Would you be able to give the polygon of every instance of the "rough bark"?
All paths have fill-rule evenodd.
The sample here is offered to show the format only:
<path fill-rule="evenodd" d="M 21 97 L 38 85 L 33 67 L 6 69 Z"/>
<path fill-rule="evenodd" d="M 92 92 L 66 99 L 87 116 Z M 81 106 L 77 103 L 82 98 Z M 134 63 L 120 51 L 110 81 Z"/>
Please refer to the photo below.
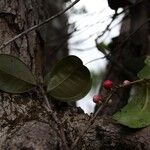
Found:
<path fill-rule="evenodd" d="M 30 33 L 14 42 L 1 51 L 1 53 L 6 53 L 14 55 L 21 59 L 29 66 L 33 73 L 37 75 L 50 70 L 51 67 L 60 59 L 68 54 L 67 41 L 68 38 L 67 33 L 67 18 L 64 14 L 63 16 L 56 19 L 43 26 L 39 29 Z M 29 0 L 25 1 L 21 0 L 18 1 L 14 0 L 11 1 L 7 0 L 1 0 L 0 5 L 0 16 L 1 22 L 0 20 L 1 25 L 0 34 L 0 44 L 4 43 L 13 37 L 17 34 L 43 21 L 51 16 L 55 14 L 63 8 L 63 2 L 58 2 L 56 3 L 51 0 L 47 1 Z"/>
<path fill-rule="evenodd" d="M 36 77 L 38 81 L 40 77 L 52 68 L 55 63 L 60 59 L 68 54 L 67 41 L 68 37 L 67 30 L 67 17 L 64 15 L 34 31 L 24 36 L 13 42 L 8 46 L 0 51 L 0 53 L 13 55 L 17 57 L 23 61 L 30 69 Z M 12 38 L 16 35 L 29 28 L 41 22 L 55 14 L 59 11 L 63 9 L 63 1 L 41 0 L 11 0 L 13 1 L 5 0 L 0 0 L 0 45 Z M 17 128 L 18 123 L 23 125 L 24 123 L 29 121 L 38 119 L 43 119 L 43 115 L 42 98 L 39 93 L 37 88 L 33 91 L 18 95 L 12 95 L 5 93 L 1 90 L 0 99 L 0 126 L 1 130 L 0 135 L 0 149 L 7 149 L 7 146 L 2 148 L 2 143 L 6 141 L 13 128 Z M 38 120 L 38 127 L 33 131 L 37 132 L 40 128 L 44 129 Z M 26 129 L 24 126 L 23 129 L 26 133 Z M 24 145 L 27 142 L 24 138 Z M 44 143 L 38 146 L 43 147 Z M 13 139 L 14 143 L 17 141 Z M 44 133 L 46 135 L 46 129 Z M 19 146 L 18 149 L 22 149 Z M 32 126 L 33 123 L 29 124 Z M 34 138 L 32 139 L 36 138 L 36 134 Z"/>
<path fill-rule="evenodd" d="M 11 95 L 1 91 L 0 100 L 0 150 L 48 150 L 63 149 L 63 145 L 60 136 L 60 132 L 58 126 L 44 109 L 43 104 L 43 97 L 37 88 L 30 92 L 18 95 Z M 55 63 L 59 56 L 63 57 L 67 52 L 66 44 L 62 43 L 64 47 L 63 51 L 61 46 L 57 49 L 58 42 L 60 38 L 65 36 L 67 31 L 62 32 L 62 28 L 66 25 L 66 19 L 64 15 L 62 17 L 19 39 L 8 46 L 0 52 L 10 54 L 18 57 L 28 65 L 37 78 L 41 76 Z M 97 117 L 94 124 L 92 126 L 79 142 L 76 149 L 89 150 L 108 149 L 124 150 L 137 149 L 148 150 L 150 146 L 150 129 L 148 128 L 131 131 L 125 127 L 114 124 L 110 118 L 103 118 Z M 59 10 L 61 5 L 56 6 L 52 1 L 34 0 L 11 0 L 13 1 L 5 0 L 0 0 L 0 44 L 7 41 L 15 35 L 40 22 Z M 57 115 L 64 128 L 68 146 L 70 147 L 71 145 L 87 124 L 92 116 L 89 116 L 80 109 L 72 107 L 56 105 L 52 105 L 53 113 Z M 59 21 L 62 20 L 62 26 L 59 26 Z M 58 31 L 58 35 L 57 37 L 56 31 Z M 56 41 L 56 45 L 50 45 L 55 43 Z"/>
<path fill-rule="evenodd" d="M 129 150 L 133 149 L 138 150 L 150 150 L 150 128 L 148 128 L 137 130 L 132 130 L 122 126 L 117 125 L 112 123 L 111 118 L 102 118 L 98 117 L 95 122 L 92 126 L 79 142 L 75 149 L 86 150 L 100 150 L 98 149 L 109 150 L 111 149 L 116 150 Z M 20 150 L 24 149 L 39 150 L 46 150 L 61 149 L 60 141 L 59 137 L 56 133 L 57 125 L 51 122 L 42 122 L 35 120 L 26 122 L 22 125 L 15 126 L 15 128 L 7 137 L 5 141 L 2 145 L 2 149 Z M 75 138 L 82 132 L 80 131 L 84 129 L 90 118 L 90 117 L 82 112 L 78 109 L 74 108 L 70 108 L 66 112 L 62 111 L 58 112 L 61 113 L 60 120 L 64 122 L 65 129 L 65 133 L 67 138 L 67 143 L 70 147 Z"/>

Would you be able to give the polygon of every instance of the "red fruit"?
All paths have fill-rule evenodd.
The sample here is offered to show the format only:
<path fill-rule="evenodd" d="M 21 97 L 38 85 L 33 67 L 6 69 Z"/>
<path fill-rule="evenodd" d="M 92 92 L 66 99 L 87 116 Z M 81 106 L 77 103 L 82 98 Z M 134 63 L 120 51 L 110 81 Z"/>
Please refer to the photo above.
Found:
<path fill-rule="evenodd" d="M 102 101 L 102 96 L 100 95 L 94 95 L 93 98 L 93 102 L 96 103 L 100 103 L 98 102 Z"/>
<path fill-rule="evenodd" d="M 123 86 L 126 86 L 130 84 L 130 81 L 126 80 L 123 81 Z"/>
<path fill-rule="evenodd" d="M 112 89 L 113 85 L 113 82 L 110 80 L 105 80 L 103 83 L 103 87 L 108 90 Z"/>

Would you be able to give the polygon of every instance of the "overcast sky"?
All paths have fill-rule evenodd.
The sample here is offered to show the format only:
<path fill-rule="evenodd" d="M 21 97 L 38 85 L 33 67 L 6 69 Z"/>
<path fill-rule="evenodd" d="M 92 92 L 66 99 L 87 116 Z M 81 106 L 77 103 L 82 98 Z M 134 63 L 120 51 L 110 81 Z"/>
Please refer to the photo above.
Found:
<path fill-rule="evenodd" d="M 104 56 L 95 48 L 95 40 L 102 32 L 104 30 L 111 20 L 111 16 L 113 15 L 114 11 L 109 8 L 107 2 L 107 0 L 80 0 L 80 2 L 73 7 L 77 9 L 85 7 L 88 13 L 84 14 L 76 14 L 70 15 L 70 12 L 69 15 L 69 21 L 70 23 L 74 23 L 75 21 L 75 25 L 79 31 L 75 32 L 72 36 L 69 41 L 69 44 L 70 54 L 75 55 L 76 55 L 81 58 L 84 64 L 85 64 L 90 61 Z M 98 90 L 94 92 L 96 93 L 91 93 L 78 103 L 85 111 L 85 112 L 89 112 L 93 111 L 94 107 L 94 104 L 91 99 L 92 99 L 93 94 L 97 94 Z M 107 43 L 111 42 L 111 38 L 117 36 L 119 33 L 120 24 L 116 26 L 120 21 L 122 17 L 120 17 L 111 26 L 115 26 L 112 31 L 106 34 L 105 35 L 100 41 Z M 105 68 L 106 64 L 106 60 L 104 59 L 100 59 L 98 60 L 93 62 L 87 65 L 87 66 L 91 71 L 95 71 L 102 70 Z"/>
<path fill-rule="evenodd" d="M 111 20 L 111 16 L 113 15 L 114 11 L 109 8 L 107 2 L 107 0 L 79 0 L 81 1 L 74 6 L 77 9 L 84 7 L 87 11 L 87 13 L 85 14 L 75 15 L 71 15 L 69 21 L 71 23 L 75 22 L 76 24 L 76 26 L 79 31 L 75 32 L 69 42 L 69 47 L 71 51 L 71 54 L 74 54 L 79 55 L 79 56 L 85 63 L 89 61 L 98 57 L 102 56 L 102 55 L 95 47 L 95 40 L 97 36 L 101 34 L 103 30 L 104 30 Z M 109 43 L 112 37 L 117 36 L 119 33 L 119 27 L 121 26 L 116 26 L 112 31 L 106 34 L 105 35 L 101 40 L 107 43 Z M 112 26 L 114 26 L 118 22 L 121 20 L 119 19 L 113 23 Z M 81 50 L 84 50 L 84 52 L 81 52 Z M 103 65 L 104 64 L 100 65 L 103 66 Z"/>

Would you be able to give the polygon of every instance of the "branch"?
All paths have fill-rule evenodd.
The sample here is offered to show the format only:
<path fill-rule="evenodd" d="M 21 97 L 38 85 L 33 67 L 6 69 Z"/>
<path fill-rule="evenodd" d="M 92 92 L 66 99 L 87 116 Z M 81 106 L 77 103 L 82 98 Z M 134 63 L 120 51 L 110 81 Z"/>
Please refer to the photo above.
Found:
<path fill-rule="evenodd" d="M 11 43 L 21 37 L 24 36 L 30 32 L 37 29 L 42 26 L 53 20 L 58 17 L 62 15 L 75 5 L 75 4 L 79 2 L 81 0 L 76 0 L 72 3 L 67 7 L 65 7 L 67 8 L 63 10 L 58 12 L 58 13 L 54 15 L 42 22 L 30 28 L 15 36 L 15 37 L 4 43 L 0 46 L 0 50 L 4 48 Z"/>
<path fill-rule="evenodd" d="M 110 105 L 109 102 L 111 99 L 113 95 L 118 89 L 123 88 L 127 86 L 130 86 L 134 84 L 145 82 L 145 81 L 144 79 L 140 79 L 132 82 L 129 82 L 127 85 L 123 84 L 118 85 L 111 89 L 105 99 L 103 103 L 103 100 L 102 103 L 94 114 L 94 115 L 89 121 L 86 126 L 75 140 L 71 147 L 71 150 L 75 149 L 75 148 L 77 145 L 79 141 L 89 129 L 94 122 L 96 121 L 96 117 L 101 115 L 101 114 L 106 107 Z"/>
<path fill-rule="evenodd" d="M 46 110 L 48 113 L 48 115 L 51 115 L 53 119 L 56 123 L 60 132 L 59 135 L 62 141 L 62 144 L 65 150 L 69 150 L 67 143 L 67 141 L 65 135 L 64 129 L 62 124 L 59 120 L 57 116 L 53 113 L 52 108 L 49 101 L 47 96 L 42 86 L 39 86 L 41 93 L 44 99 L 44 102 L 45 106 L 44 106 Z"/>
<path fill-rule="evenodd" d="M 130 80 L 137 80 L 137 78 L 132 72 L 125 68 L 122 64 L 118 63 L 118 61 L 112 57 L 111 56 L 111 55 L 106 53 L 106 51 L 107 49 L 102 47 L 100 44 L 98 49 L 101 50 L 99 51 L 103 53 L 106 58 L 111 62 L 109 63 L 115 64 L 116 68 L 122 69 L 121 70 L 125 75 L 129 77 Z M 96 44 L 97 45 L 98 45 L 97 40 L 95 40 Z"/>
<path fill-rule="evenodd" d="M 95 39 L 96 43 L 98 43 L 98 39 L 102 37 L 106 32 L 110 30 L 110 27 L 111 25 L 117 17 L 118 15 L 116 12 L 112 17 L 112 18 L 111 22 L 110 22 L 102 33 Z"/>
<path fill-rule="evenodd" d="M 71 150 L 75 149 L 75 148 L 77 145 L 79 141 L 89 129 L 93 123 L 94 123 L 96 118 L 105 108 L 106 107 L 107 107 L 108 102 L 111 98 L 113 94 L 113 92 L 111 92 L 108 96 L 105 101 L 98 109 L 95 113 L 93 117 L 91 118 L 86 126 L 80 134 L 75 140 L 71 147 Z"/>

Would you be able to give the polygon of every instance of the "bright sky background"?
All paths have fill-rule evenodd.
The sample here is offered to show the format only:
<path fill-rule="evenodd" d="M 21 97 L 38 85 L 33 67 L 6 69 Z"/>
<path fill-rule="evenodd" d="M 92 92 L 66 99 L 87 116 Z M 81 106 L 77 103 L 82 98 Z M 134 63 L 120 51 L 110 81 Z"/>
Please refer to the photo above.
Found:
<path fill-rule="evenodd" d="M 80 0 L 80 2 L 73 7 L 77 9 L 84 7 L 87 11 L 88 12 L 85 14 L 76 14 L 70 15 L 70 12 L 69 15 L 69 23 L 74 23 L 75 21 L 75 26 L 79 31 L 75 32 L 72 36 L 69 41 L 69 44 L 70 54 L 75 55 L 82 59 L 83 63 L 85 64 L 90 61 L 97 58 L 103 57 L 103 53 L 102 55 L 95 47 L 95 40 L 97 36 L 101 34 L 103 30 L 104 30 L 111 20 L 111 17 L 114 13 L 114 11 L 109 8 L 107 2 L 107 0 Z M 91 91 L 87 96 L 78 102 L 78 106 L 80 106 L 83 108 L 85 112 L 89 113 L 93 111 L 94 109 L 94 104 L 92 100 L 93 95 L 97 94 L 98 90 L 93 93 Z M 104 43 L 109 43 L 111 40 L 111 38 L 117 36 L 119 33 L 120 24 L 116 26 L 120 21 L 122 17 L 119 17 L 111 26 L 115 26 L 112 31 L 105 35 L 104 34 L 103 38 L 100 40 L 106 42 Z M 103 70 L 105 68 L 106 64 L 106 60 L 104 59 L 100 59 L 98 60 L 93 62 L 87 65 L 88 68 L 93 71 Z"/>

